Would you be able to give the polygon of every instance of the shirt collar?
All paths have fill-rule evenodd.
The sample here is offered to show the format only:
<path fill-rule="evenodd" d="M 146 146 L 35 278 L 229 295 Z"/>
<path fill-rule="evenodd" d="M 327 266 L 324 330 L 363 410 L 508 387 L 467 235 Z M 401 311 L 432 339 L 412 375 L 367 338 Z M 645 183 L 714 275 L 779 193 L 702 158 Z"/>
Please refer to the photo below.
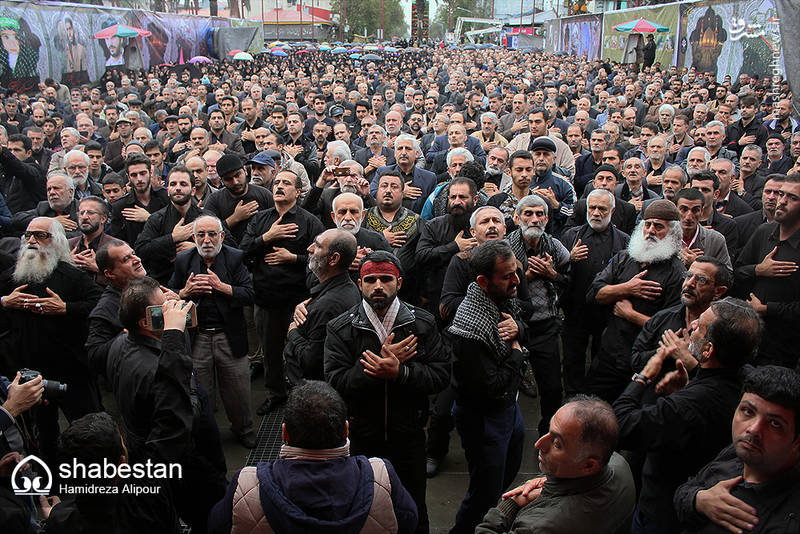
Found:
<path fill-rule="evenodd" d="M 378 316 L 372 308 L 366 301 L 362 299 L 362 304 L 367 318 L 372 325 L 381 343 L 386 339 L 391 331 L 400 308 L 400 300 L 396 296 L 382 320 Z"/>

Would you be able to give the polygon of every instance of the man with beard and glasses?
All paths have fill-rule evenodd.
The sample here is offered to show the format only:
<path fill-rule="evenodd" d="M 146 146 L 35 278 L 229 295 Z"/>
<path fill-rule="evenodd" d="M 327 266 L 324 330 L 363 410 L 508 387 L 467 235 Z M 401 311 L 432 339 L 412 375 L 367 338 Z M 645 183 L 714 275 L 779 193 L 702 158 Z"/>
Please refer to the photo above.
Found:
<path fill-rule="evenodd" d="M 379 125 L 376 124 L 371 126 L 366 131 L 366 147 L 355 152 L 354 159 L 364 167 L 364 177 L 369 183 L 373 180 L 375 171 L 381 167 L 395 164 L 395 160 L 394 151 L 390 148 L 385 146 L 386 134 L 385 130 Z"/>
<path fill-rule="evenodd" d="M 243 261 L 243 251 L 223 244 L 225 236 L 221 221 L 213 216 L 201 215 L 191 224 L 194 247 L 179 253 L 175 259 L 175 269 L 168 286 L 178 292 L 179 298 L 194 301 L 197 308 L 197 332 L 193 340 L 192 358 L 198 381 L 207 392 L 213 408 L 218 390 L 233 433 L 239 443 L 247 448 L 255 448 L 256 442 L 250 406 L 250 382 L 247 327 L 243 308 L 253 302 L 254 293 L 252 281 Z M 173 179 L 174 168 L 170 175 L 170 184 Z"/>
<path fill-rule="evenodd" d="M 95 181 L 88 176 L 90 160 L 88 155 L 82 151 L 78 150 L 73 150 L 67 153 L 65 160 L 65 169 L 68 176 L 72 179 L 75 186 L 75 199 L 80 200 L 88 196 L 102 196 L 102 189 Z"/>
<path fill-rule="evenodd" d="M 597 357 L 600 347 L 602 333 L 607 323 L 606 310 L 596 304 L 587 303 L 586 294 L 595 277 L 617 253 L 627 248 L 630 236 L 612 224 L 615 212 L 623 205 L 633 210 L 627 203 L 617 201 L 612 192 L 604 187 L 599 187 L 589 193 L 586 199 L 579 200 L 576 207 L 583 202 L 585 223 L 566 230 L 561 241 L 570 253 L 570 282 L 560 300 L 565 317 L 564 330 L 561 337 L 563 348 L 565 393 L 570 396 L 584 391 L 587 348 L 591 337 L 590 360 Z M 596 172 L 595 181 L 599 186 L 604 179 L 616 183 L 615 172 L 612 167 L 603 165 Z"/>
<path fill-rule="evenodd" d="M 52 461 L 59 430 L 59 407 L 68 421 L 100 409 L 99 397 L 93 377 L 86 365 L 85 341 L 88 315 L 100 296 L 101 290 L 86 273 L 72 265 L 68 243 L 62 225 L 53 218 L 37 217 L 30 222 L 23 237 L 16 265 L 2 276 L 6 283 L 6 290 L 0 290 L 5 296 L 0 298 L 0 326 L 8 335 L 5 341 L 7 364 L 16 369 L 26 367 L 39 371 L 45 379 L 67 384 L 67 390 L 63 395 L 50 398 L 48 404 L 37 407 L 34 415 L 39 431 L 39 450 L 42 457 Z"/>
<path fill-rule="evenodd" d="M 130 186 L 128 193 L 112 204 L 111 235 L 133 245 L 136 241 L 150 215 L 163 208 L 169 204 L 169 197 L 166 189 L 153 187 L 151 183 L 151 172 L 152 164 L 149 158 L 143 154 L 134 153 L 126 158 L 125 165 Z"/>
<path fill-rule="evenodd" d="M 286 400 L 286 388 L 282 355 L 287 331 L 296 305 L 307 297 L 305 269 L 309 247 L 316 236 L 324 231 L 322 223 L 309 212 L 297 205 L 301 186 L 300 178 L 291 171 L 283 170 L 276 175 L 273 186 L 275 207 L 261 211 L 252 218 L 241 241 L 241 249 L 245 251 L 247 261 L 251 262 L 255 290 L 255 321 L 264 354 L 264 367 L 266 398 L 256 411 L 259 416 L 274 410 Z"/>
<path fill-rule="evenodd" d="M 523 343 L 530 353 L 529 359 L 541 397 L 540 409 L 541 417 L 538 426 L 540 436 L 546 434 L 550 419 L 562 402 L 561 370 L 558 347 L 558 338 L 561 324 L 558 314 L 558 302 L 560 294 L 565 290 L 569 282 L 570 253 L 560 242 L 545 231 L 549 218 L 549 207 L 547 201 L 538 195 L 531 194 L 521 199 L 515 208 L 514 221 L 518 228 L 509 234 L 507 240 L 524 272 L 524 277 L 520 283 L 526 285 L 529 298 L 525 305 L 532 309 L 526 324 L 527 336 Z"/>
<path fill-rule="evenodd" d="M 633 371 L 640 372 L 655 353 L 662 346 L 671 351 L 672 358 L 666 361 L 662 369 L 662 374 L 675 369 L 677 361 L 681 360 L 683 368 L 692 373 L 697 363 L 688 350 L 689 339 L 693 322 L 715 301 L 726 295 L 733 285 L 733 271 L 714 257 L 701 256 L 688 268 L 682 285 L 680 303 L 660 311 L 653 315 L 642 328 L 632 347 L 631 356 Z"/>
<path fill-rule="evenodd" d="M 735 273 L 737 290 L 740 295 L 748 297 L 748 301 L 765 321 L 765 336 L 759 347 L 756 363 L 761 364 L 773 364 L 794 368 L 800 356 L 800 333 L 797 328 L 798 308 L 800 304 L 800 226 L 800 173 L 789 174 L 781 185 L 773 222 L 761 225 L 750 238 L 736 262 Z"/>
<path fill-rule="evenodd" d="M 378 205 L 367 210 L 362 224 L 365 228 L 381 233 L 386 239 L 392 249 L 393 254 L 397 256 L 407 277 L 406 282 L 401 289 L 402 298 L 409 302 L 417 302 L 418 292 L 416 269 L 416 248 L 426 221 L 421 216 L 402 205 L 405 183 L 399 171 L 388 171 L 378 179 L 378 188 L 376 196 Z"/>
<path fill-rule="evenodd" d="M 359 265 L 363 257 L 374 250 L 382 250 L 391 252 L 392 248 L 386 239 L 381 233 L 362 227 L 362 223 L 365 211 L 363 201 L 360 196 L 350 192 L 344 192 L 333 198 L 331 216 L 337 228 L 353 234 L 356 238 L 358 247 L 356 256 L 349 269 L 351 277 L 355 283 L 358 278 Z"/>
<path fill-rule="evenodd" d="M 731 429 L 733 443 L 727 446 L 693 478 L 678 488 L 673 499 L 674 506 L 686 533 L 715 533 L 729 531 L 788 531 L 787 520 L 791 521 L 796 513 L 800 487 L 800 376 L 794 371 L 776 366 L 762 366 L 750 372 L 744 381 L 743 392 L 734 414 Z"/>
<path fill-rule="evenodd" d="M 375 206 L 375 199 L 369 193 L 369 184 L 363 177 L 364 170 L 359 163 L 346 157 L 343 144 L 334 140 L 330 145 L 326 160 L 329 164 L 324 168 L 318 179 L 307 195 L 302 204 L 305 209 L 318 216 L 325 227 L 329 229 L 335 227 L 335 223 L 331 215 L 333 200 L 340 194 L 346 192 L 358 195 L 367 208 Z M 342 149 L 342 153 L 337 151 L 331 155 L 337 147 Z M 347 174 L 343 173 L 347 168 Z"/>
<path fill-rule="evenodd" d="M 428 222 L 422 230 L 416 252 L 416 261 L 423 279 L 422 297 L 426 300 L 425 307 L 438 313 L 441 290 L 447 266 L 454 255 L 477 245 L 477 240 L 469 233 L 469 221 L 477 201 L 477 188 L 474 182 L 468 178 L 458 177 L 451 181 L 447 204 L 447 213 Z"/>
<path fill-rule="evenodd" d="M 257 212 L 274 207 L 274 200 L 271 192 L 265 188 L 249 183 L 248 178 L 241 159 L 238 155 L 226 154 L 216 162 L 216 170 L 223 183 L 224 187 L 211 195 L 205 203 L 204 210 L 216 216 L 222 220 L 227 236 L 236 244 L 240 243 L 249 223 Z"/>
<path fill-rule="evenodd" d="M 108 206 L 102 198 L 95 196 L 89 196 L 81 200 L 78 209 L 78 225 L 81 235 L 71 238 L 68 242 L 71 250 L 70 255 L 75 265 L 85 271 L 93 278 L 95 282 L 104 287 L 109 283 L 99 270 L 95 259 L 97 250 L 106 243 L 115 239 L 103 231 L 108 220 L 110 211 Z"/>
<path fill-rule="evenodd" d="M 587 302 L 609 307 L 608 324 L 602 336 L 600 350 L 597 357 L 593 359 L 587 378 L 586 390 L 612 403 L 626 386 L 631 374 L 631 348 L 643 325 L 658 311 L 678 303 L 685 269 L 681 256 L 681 237 L 680 214 L 676 206 L 668 200 L 662 199 L 649 204 L 644 213 L 644 220 L 638 224 L 631 237 L 627 249 L 617 253 L 603 270 L 597 274 L 587 293 Z"/>
<path fill-rule="evenodd" d="M 456 522 L 450 533 L 473 533 L 486 512 L 496 504 L 502 493 L 514 479 L 521 464 L 524 436 L 524 425 L 517 400 L 526 353 L 522 343 L 525 338 L 525 326 L 519 315 L 520 311 L 515 299 L 519 283 L 517 259 L 507 241 L 490 240 L 475 248 L 469 260 L 474 276 L 448 330 L 451 335 L 454 359 L 452 384 L 456 395 L 454 410 L 455 424 L 462 441 L 470 476 L 469 487 L 456 516 Z"/>
<path fill-rule="evenodd" d="M 16 213 L 12 218 L 12 227 L 16 230 L 15 235 L 20 235 L 34 217 L 51 217 L 58 221 L 64 229 L 68 238 L 76 237 L 81 235 L 78 229 L 78 202 L 74 197 L 74 185 L 71 178 L 60 172 L 51 174 L 47 181 L 47 200 L 39 202 L 35 209 L 29 211 Z"/>
<path fill-rule="evenodd" d="M 176 256 L 181 252 L 193 249 L 195 245 L 192 238 L 194 220 L 204 213 L 197 205 L 191 202 L 194 190 L 192 173 L 185 167 L 180 164 L 171 170 L 167 178 L 167 188 L 170 204 L 150 216 L 133 247 L 141 258 L 150 276 L 156 279 L 162 284 L 166 284 L 172 275 Z"/>
<path fill-rule="evenodd" d="M 595 170 L 592 182 L 587 185 L 584 197 L 577 200 L 574 206 L 572 214 L 564 226 L 568 229 L 585 224 L 588 216 L 587 210 L 588 196 L 591 191 L 603 189 L 609 192 L 613 195 L 620 179 L 620 175 L 617 169 L 608 164 L 603 164 Z M 611 215 L 611 221 L 617 229 L 627 234 L 631 233 L 636 224 L 637 212 L 632 204 L 620 201 L 615 203 Z"/>
<path fill-rule="evenodd" d="M 423 310 L 402 302 L 397 295 L 402 283 L 399 260 L 393 254 L 377 250 L 367 255 L 361 262 L 359 284 L 363 301 L 328 323 L 324 347 L 324 377 L 340 393 L 347 403 L 350 426 L 351 451 L 355 454 L 381 457 L 390 460 L 403 484 L 417 504 L 419 515 L 419 524 L 416 532 L 427 533 L 429 529 L 426 503 L 425 446 L 424 427 L 428 417 L 428 397 L 443 390 L 450 380 L 450 354 L 437 329 L 434 317 Z"/>
<path fill-rule="evenodd" d="M 319 283 L 315 284 L 310 290 L 311 296 L 296 306 L 289 326 L 286 345 L 283 354 L 286 376 L 290 385 L 295 386 L 303 380 L 321 380 L 323 376 L 323 366 L 324 346 L 327 323 L 360 302 L 360 293 L 349 272 L 357 253 L 357 241 L 351 232 L 341 229 L 329 229 L 315 237 L 308 249 L 308 268 Z"/>
<path fill-rule="evenodd" d="M 727 298 L 712 303 L 693 323 L 688 350 L 698 363 L 696 372 L 690 381 L 682 362 L 676 362 L 677 369 L 656 383 L 667 358 L 680 358 L 675 354 L 679 347 L 660 347 L 640 372 L 633 375 L 623 393 L 613 405 L 619 424 L 619 447 L 624 450 L 638 451 L 645 454 L 639 498 L 633 521 L 632 534 L 671 533 L 678 529 L 678 518 L 673 507 L 673 496 L 676 489 L 701 467 L 714 458 L 730 441 L 729 426 L 741 394 L 742 367 L 751 359 L 760 338 L 762 327 L 757 313 L 742 300 Z M 653 388 L 662 393 L 653 403 L 645 400 L 653 396 Z"/>

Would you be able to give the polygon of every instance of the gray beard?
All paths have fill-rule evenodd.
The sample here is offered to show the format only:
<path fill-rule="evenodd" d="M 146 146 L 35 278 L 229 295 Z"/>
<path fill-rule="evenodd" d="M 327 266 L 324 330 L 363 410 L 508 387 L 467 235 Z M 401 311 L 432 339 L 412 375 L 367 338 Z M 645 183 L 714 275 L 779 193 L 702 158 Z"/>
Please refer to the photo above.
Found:
<path fill-rule="evenodd" d="M 41 284 L 53 273 L 59 262 L 58 256 L 52 250 L 44 249 L 30 249 L 27 245 L 23 245 L 19 253 L 16 267 L 13 273 L 12 278 L 16 284 Z"/>
<path fill-rule="evenodd" d="M 541 238 L 544 233 L 546 227 L 535 225 L 527 225 L 521 223 L 520 226 L 521 234 L 522 232 L 524 238 L 528 240 L 532 240 Z"/>
<path fill-rule="evenodd" d="M 86 184 L 88 179 L 88 175 L 86 176 L 82 176 L 78 175 L 80 176 L 73 176 L 71 177 L 76 187 L 82 187 Z"/>
<path fill-rule="evenodd" d="M 223 244 L 221 240 L 220 243 L 216 245 L 212 252 L 204 249 L 196 242 L 195 243 L 198 254 L 204 259 L 211 259 L 215 258 L 220 252 Z"/>
<path fill-rule="evenodd" d="M 352 193 L 358 195 L 359 193 L 358 188 L 353 184 L 351 184 L 347 183 L 340 186 L 340 192 L 345 193 Z"/>
<path fill-rule="evenodd" d="M 637 226 L 632 234 L 628 247 L 628 252 L 631 258 L 641 263 L 654 263 L 667 260 L 679 254 L 681 250 L 681 232 L 676 233 L 671 229 L 665 238 L 658 241 L 653 241 L 646 238 L 643 233 L 644 221 L 641 221 Z"/>

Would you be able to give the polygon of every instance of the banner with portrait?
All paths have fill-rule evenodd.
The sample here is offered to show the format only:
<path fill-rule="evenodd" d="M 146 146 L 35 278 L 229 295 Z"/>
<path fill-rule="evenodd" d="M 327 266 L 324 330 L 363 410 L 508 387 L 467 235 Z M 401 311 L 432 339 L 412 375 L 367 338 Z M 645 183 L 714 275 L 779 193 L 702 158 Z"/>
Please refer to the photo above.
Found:
<path fill-rule="evenodd" d="M 559 51 L 560 33 L 560 26 L 561 20 L 556 18 L 549 20 L 544 23 L 545 31 L 544 51 L 548 53 L 554 53 Z"/>
<path fill-rule="evenodd" d="M 671 65 L 675 57 L 679 20 L 679 13 L 678 4 L 670 4 L 661 6 L 637 8 L 606 12 L 603 16 L 603 35 L 602 58 L 614 61 L 623 62 L 625 51 L 632 34 L 617 31 L 612 28 L 617 25 L 641 18 L 669 28 L 668 32 L 653 34 L 656 47 L 655 62 L 660 62 L 663 67 Z"/>
<path fill-rule="evenodd" d="M 108 68 L 139 70 L 166 63 L 175 64 L 197 55 L 212 56 L 210 33 L 217 28 L 231 27 L 231 19 L 190 16 L 180 16 L 137 10 L 77 7 L 73 4 L 40 5 L 20 2 L 0 2 L 0 86 L 23 91 L 34 91 L 39 81 L 49 77 L 71 86 L 99 80 Z M 93 39 L 93 35 L 116 23 L 151 31 L 150 37 Z M 258 21 L 233 21 L 240 25 L 262 26 Z M 252 46 L 261 49 L 260 31 Z"/>
<path fill-rule="evenodd" d="M 568 17 L 561 19 L 560 32 L 559 30 L 560 40 L 559 50 L 568 54 L 580 57 L 586 56 L 590 61 L 600 57 L 603 27 L 602 20 L 602 15 L 597 14 Z"/>
<path fill-rule="evenodd" d="M 690 68 L 694 67 L 699 71 L 716 73 L 718 81 L 723 81 L 725 75 L 729 73 L 734 81 L 742 73 L 768 75 L 775 69 L 784 72 L 781 40 L 776 9 L 772 0 L 745 0 L 741 1 L 703 1 L 681 6 L 680 43 L 677 64 Z"/>

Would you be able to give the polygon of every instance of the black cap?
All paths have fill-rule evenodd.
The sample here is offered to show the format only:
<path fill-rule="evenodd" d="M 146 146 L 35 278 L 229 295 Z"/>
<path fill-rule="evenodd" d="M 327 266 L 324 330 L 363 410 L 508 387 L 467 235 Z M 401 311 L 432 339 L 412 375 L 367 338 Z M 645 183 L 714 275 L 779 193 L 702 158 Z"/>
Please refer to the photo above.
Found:
<path fill-rule="evenodd" d="M 557 151 L 556 146 L 553 140 L 547 136 L 540 136 L 535 139 L 532 144 L 530 152 L 532 153 L 537 150 L 547 150 L 554 153 Z"/>
<path fill-rule="evenodd" d="M 609 164 L 602 164 L 597 168 L 593 174 L 593 178 L 597 176 L 601 172 L 611 172 L 615 177 L 618 183 L 620 180 L 620 175 L 616 168 Z"/>
<path fill-rule="evenodd" d="M 244 166 L 240 157 L 234 154 L 225 154 L 217 161 L 216 168 L 218 176 L 223 178 L 230 173 L 243 168 Z"/>
<path fill-rule="evenodd" d="M 332 106 L 331 106 L 329 110 L 329 114 L 331 117 L 340 116 L 344 115 L 344 110 L 343 106 L 337 104 Z"/>
<path fill-rule="evenodd" d="M 178 121 L 178 117 L 175 115 L 168 115 L 164 118 L 164 122 L 176 122 Z"/>

